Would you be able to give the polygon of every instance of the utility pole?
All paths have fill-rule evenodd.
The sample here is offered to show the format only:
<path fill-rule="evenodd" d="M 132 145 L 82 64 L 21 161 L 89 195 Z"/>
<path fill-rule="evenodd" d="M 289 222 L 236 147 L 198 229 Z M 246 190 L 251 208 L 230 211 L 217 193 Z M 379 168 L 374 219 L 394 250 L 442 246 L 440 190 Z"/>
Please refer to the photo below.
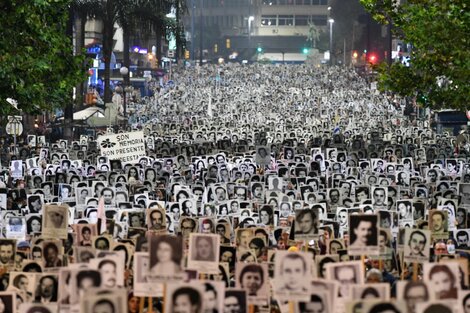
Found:
<path fill-rule="evenodd" d="M 200 46 L 200 57 L 199 55 L 200 61 L 200 66 L 202 66 L 203 62 L 203 16 L 204 0 L 200 0 L 200 4 L 201 4 L 199 9 L 200 11 L 200 36 L 199 40 Z"/>
<path fill-rule="evenodd" d="M 191 0 L 191 41 L 191 45 L 190 58 L 191 60 L 195 60 L 194 54 L 195 50 L 195 33 L 194 35 L 195 29 L 194 25 L 195 13 L 195 0 Z"/>

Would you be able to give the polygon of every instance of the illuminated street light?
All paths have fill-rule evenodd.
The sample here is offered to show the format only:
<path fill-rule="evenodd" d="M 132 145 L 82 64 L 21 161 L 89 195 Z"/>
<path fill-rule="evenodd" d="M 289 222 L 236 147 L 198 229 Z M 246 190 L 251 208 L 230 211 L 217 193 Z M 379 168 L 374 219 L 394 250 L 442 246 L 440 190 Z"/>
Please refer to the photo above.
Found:
<path fill-rule="evenodd" d="M 330 18 L 328 21 L 330 26 L 329 31 L 329 42 L 330 60 L 330 65 L 333 65 L 332 57 L 333 55 L 332 51 L 333 49 L 333 27 L 334 19 Z"/>

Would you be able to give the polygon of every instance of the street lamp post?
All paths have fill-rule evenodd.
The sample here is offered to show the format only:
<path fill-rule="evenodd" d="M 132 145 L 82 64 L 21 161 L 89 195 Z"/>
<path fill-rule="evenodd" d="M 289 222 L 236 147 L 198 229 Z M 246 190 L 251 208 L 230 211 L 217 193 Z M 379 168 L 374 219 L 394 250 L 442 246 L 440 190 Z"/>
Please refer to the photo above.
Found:
<path fill-rule="evenodd" d="M 331 19 L 328 20 L 329 24 L 329 45 L 330 59 L 329 61 L 330 65 L 333 65 L 332 56 L 333 58 L 333 51 L 332 53 L 333 47 L 333 27 L 334 19 L 329 18 Z"/>
<path fill-rule="evenodd" d="M 123 113 L 124 117 L 127 117 L 127 108 L 126 97 L 127 99 L 126 91 L 127 85 L 126 87 L 124 83 L 123 86 L 122 90 L 123 96 Z M 125 80 L 124 81 L 125 77 L 129 74 L 129 71 L 127 67 L 124 66 L 120 68 L 120 73 L 123 77 L 123 83 Z"/>
<path fill-rule="evenodd" d="M 248 35 L 249 43 L 249 47 L 251 47 L 251 24 L 254 20 L 254 16 L 249 16 L 248 21 Z"/>

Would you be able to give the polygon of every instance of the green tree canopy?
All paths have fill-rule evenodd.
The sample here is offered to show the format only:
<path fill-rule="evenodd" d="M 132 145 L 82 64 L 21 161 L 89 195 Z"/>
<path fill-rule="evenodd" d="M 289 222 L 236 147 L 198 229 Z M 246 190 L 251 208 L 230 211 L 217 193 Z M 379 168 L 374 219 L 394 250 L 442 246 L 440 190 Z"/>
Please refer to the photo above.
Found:
<path fill-rule="evenodd" d="M 361 2 L 368 11 L 372 13 L 375 19 L 385 24 L 392 22 L 395 35 L 413 46 L 411 54 L 411 67 L 406 67 L 396 62 L 389 69 L 386 65 L 379 66 L 379 86 L 384 90 L 390 90 L 404 96 L 412 96 L 421 95 L 429 99 L 428 105 L 434 109 L 449 108 L 467 110 L 470 97 L 469 87 L 470 67 L 470 3 L 466 0 L 409 0 L 399 6 L 396 0 L 361 0 Z"/>
<path fill-rule="evenodd" d="M 63 107 L 72 99 L 72 89 L 77 83 L 86 79 L 86 73 L 83 69 L 83 58 L 73 56 L 73 48 L 71 38 L 67 37 L 66 32 L 69 4 L 69 0 L 36 0 L 30 1 L 18 0 L 0 1 L 0 110 L 1 114 L 19 113 L 6 102 L 7 97 L 18 100 L 18 108 L 27 113 L 37 113 L 54 108 Z"/>

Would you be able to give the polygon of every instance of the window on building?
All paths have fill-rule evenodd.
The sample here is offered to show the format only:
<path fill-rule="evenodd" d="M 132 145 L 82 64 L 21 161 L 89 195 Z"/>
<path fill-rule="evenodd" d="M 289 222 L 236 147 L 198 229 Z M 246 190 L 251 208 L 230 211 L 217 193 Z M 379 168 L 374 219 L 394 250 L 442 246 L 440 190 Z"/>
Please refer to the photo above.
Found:
<path fill-rule="evenodd" d="M 278 25 L 281 26 L 293 26 L 294 24 L 294 16 L 292 15 L 279 15 L 278 20 Z"/>
<path fill-rule="evenodd" d="M 307 15 L 296 15 L 295 18 L 295 26 L 307 26 L 308 24 L 309 16 Z"/>
<path fill-rule="evenodd" d="M 276 15 L 265 15 L 261 16 L 261 26 L 276 26 L 277 24 Z"/>
<path fill-rule="evenodd" d="M 325 15 L 312 15 L 311 18 L 311 22 L 315 25 L 319 26 L 323 26 L 327 25 L 327 16 Z"/>

